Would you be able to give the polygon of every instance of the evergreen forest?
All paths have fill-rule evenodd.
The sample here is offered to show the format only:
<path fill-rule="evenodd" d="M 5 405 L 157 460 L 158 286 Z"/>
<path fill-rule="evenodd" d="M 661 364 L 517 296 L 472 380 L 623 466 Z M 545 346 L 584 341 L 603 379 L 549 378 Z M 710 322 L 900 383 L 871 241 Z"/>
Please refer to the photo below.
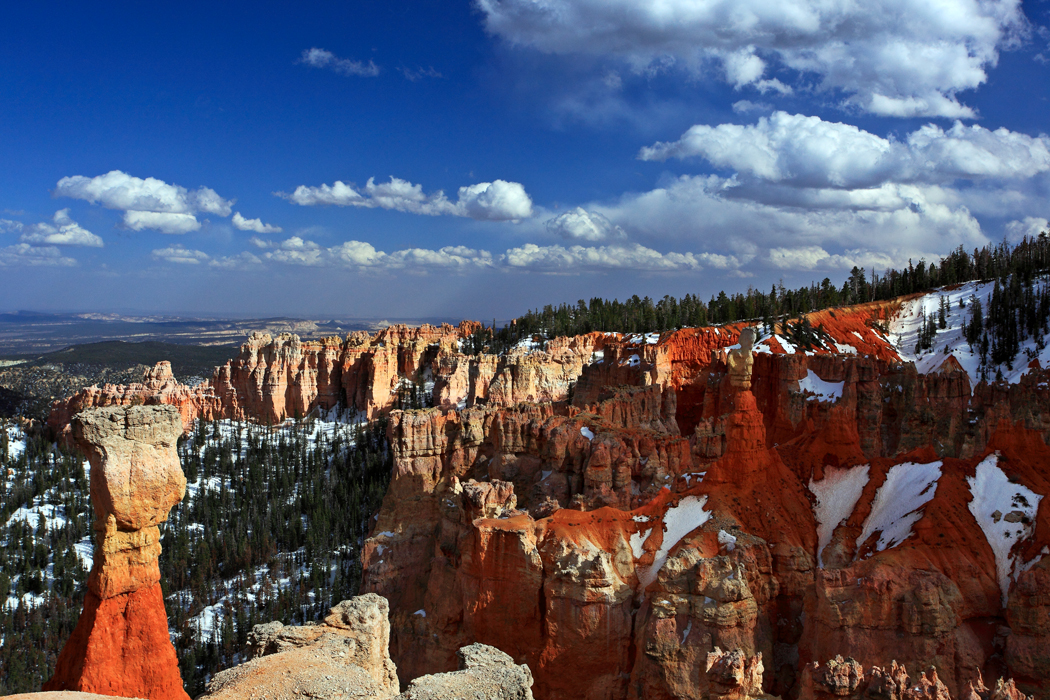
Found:
<path fill-rule="evenodd" d="M 247 633 L 255 624 L 277 620 L 293 625 L 322 618 L 333 604 L 357 594 L 361 578 L 359 552 L 371 517 L 378 509 L 390 478 L 391 459 L 383 420 L 370 425 L 326 423 L 309 419 L 274 428 L 227 421 L 198 422 L 195 432 L 180 442 L 179 455 L 189 483 L 187 494 L 162 527 L 161 583 L 186 692 L 197 697 L 214 671 L 240 663 Z M 57 656 L 79 617 L 90 560 L 91 510 L 86 462 L 40 438 L 23 439 L 24 449 L 10 451 L 11 430 L 0 430 L 0 463 L 6 476 L 0 511 L 0 590 L 9 592 L 0 616 L 0 695 L 37 691 L 52 673 Z"/>
<path fill-rule="evenodd" d="M 1034 238 L 1026 237 L 1015 246 L 1006 241 L 968 252 L 961 246 L 936 262 L 919 261 L 901 270 L 889 269 L 881 273 L 853 267 L 848 278 L 838 286 L 829 278 L 795 289 L 785 288 L 783 284 L 773 284 L 768 293 L 752 287 L 732 295 L 722 291 L 705 302 L 695 294 L 687 294 L 679 299 L 668 295 L 657 301 L 636 295 L 625 301 L 595 298 L 530 310 L 499 330 L 483 329 L 471 347 L 479 349 L 488 345 L 493 352 L 500 352 L 533 335 L 546 339 L 594 332 L 642 333 L 721 324 L 750 320 L 771 327 L 774 322 L 829 308 L 890 299 L 972 281 L 997 280 L 1001 286 L 1010 290 L 1009 308 L 1016 310 L 1037 276 L 1050 270 L 1050 232 L 1045 232 Z M 1028 318 L 1033 313 L 1030 300 L 1022 313 Z M 1004 337 L 999 345 L 1006 348 L 1010 341 Z"/>

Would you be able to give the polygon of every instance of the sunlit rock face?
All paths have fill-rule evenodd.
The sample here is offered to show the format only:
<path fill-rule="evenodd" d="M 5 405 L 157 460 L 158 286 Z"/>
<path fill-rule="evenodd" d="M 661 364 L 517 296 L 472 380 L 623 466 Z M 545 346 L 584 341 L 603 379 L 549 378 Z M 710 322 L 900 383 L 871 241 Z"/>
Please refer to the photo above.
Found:
<path fill-rule="evenodd" d="M 364 550 L 365 588 L 391 598 L 391 653 L 405 678 L 454 669 L 456 649 L 475 641 L 499 647 L 532 670 L 538 698 L 618 698 L 753 697 L 757 694 L 864 697 L 866 692 L 925 693 L 922 697 L 990 697 L 999 686 L 1019 695 L 1046 691 L 1047 633 L 1039 588 L 1050 537 L 1041 497 L 1050 492 L 1050 398 L 1046 374 L 1037 368 L 1014 384 L 978 385 L 950 361 L 924 375 L 903 359 L 871 319 L 892 322 L 892 304 L 821 313 L 827 333 L 841 346 L 803 351 L 769 336 L 757 343 L 748 390 L 732 384 L 727 361 L 741 327 L 666 332 L 658 339 L 602 337 L 601 356 L 581 368 L 571 399 L 456 408 L 451 398 L 442 408 L 391 413 L 389 432 L 395 459 L 393 481 Z M 471 376 L 448 364 L 447 386 L 470 387 Z M 1027 494 L 1029 507 L 1010 504 L 1015 493 Z M 994 469 L 1014 491 L 981 473 Z M 1012 677 L 991 689 L 980 679 Z"/>
<path fill-rule="evenodd" d="M 469 328 L 397 328 L 330 341 L 256 337 L 205 386 L 183 390 L 158 368 L 142 387 L 94 390 L 55 407 L 57 426 L 74 406 L 94 402 L 174 403 L 186 417 L 241 417 L 264 422 L 339 404 L 371 417 L 386 414 L 394 467 L 390 488 L 363 549 L 364 589 L 390 600 L 390 654 L 404 680 L 458 669 L 457 650 L 474 643 L 491 644 L 530 669 L 537 698 L 679 698 L 779 696 L 900 697 L 918 687 L 927 698 L 1011 697 L 1047 691 L 1050 662 L 1045 586 L 1050 539 L 1044 496 L 1050 492 L 1050 373 L 1035 367 L 1006 383 L 977 383 L 952 356 L 931 366 L 908 362 L 891 338 L 900 303 L 878 303 L 810 315 L 826 334 L 820 344 L 804 348 L 778 331 L 756 342 L 748 388 L 727 371 L 744 324 L 631 337 L 595 334 L 519 348 L 500 356 L 460 352 Z M 394 411 L 398 390 L 411 384 L 430 392 L 435 409 Z"/>
<path fill-rule="evenodd" d="M 158 524 L 166 521 L 170 509 L 184 497 L 186 484 L 175 446 L 183 428 L 179 412 L 174 406 L 131 406 L 89 410 L 75 416 L 72 428 L 78 446 L 91 463 L 91 498 L 95 513 L 96 547 L 83 610 L 76 627 L 59 656 L 53 678 L 44 685 L 45 690 L 71 690 L 155 700 L 186 700 L 175 651 L 169 636 L 158 563 L 161 550 Z"/>

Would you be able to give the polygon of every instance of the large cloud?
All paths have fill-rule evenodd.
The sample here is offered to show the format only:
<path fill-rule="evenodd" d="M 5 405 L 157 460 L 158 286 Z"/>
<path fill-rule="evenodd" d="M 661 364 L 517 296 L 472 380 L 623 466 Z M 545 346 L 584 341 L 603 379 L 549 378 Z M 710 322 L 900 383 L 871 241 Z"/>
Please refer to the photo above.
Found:
<path fill-rule="evenodd" d="M 165 233 L 186 233 L 201 228 L 195 215 L 205 213 L 226 217 L 231 214 L 233 201 L 223 198 L 210 188 L 202 187 L 192 191 L 154 178 L 139 178 L 117 170 L 96 177 L 74 176 L 62 178 L 57 184 L 54 195 L 79 199 L 111 209 L 124 210 L 124 224 L 132 230 L 155 229 Z"/>
<path fill-rule="evenodd" d="M 440 190 L 431 194 L 424 194 L 422 186 L 399 178 L 391 177 L 389 182 L 378 184 L 370 177 L 363 189 L 337 180 L 332 186 L 325 184 L 315 187 L 300 185 L 292 194 L 277 194 L 301 206 L 330 205 L 388 209 L 430 216 L 449 215 L 496 221 L 525 219 L 532 216 L 532 201 L 521 184 L 499 180 L 471 185 L 459 188 L 457 201 L 453 202 Z"/>
<path fill-rule="evenodd" d="M 782 66 L 806 84 L 814 75 L 820 88 L 843 91 L 852 105 L 880 115 L 972 117 L 973 111 L 958 101 L 956 93 L 977 87 L 987 79 L 986 69 L 997 64 L 999 49 L 1018 40 L 1028 28 L 1019 0 L 945 0 L 935 3 L 922 0 L 663 0 L 475 0 L 489 31 L 513 43 L 556 54 L 591 54 L 623 60 L 641 71 L 677 62 L 696 72 L 716 63 L 728 82 L 738 88 L 751 85 L 765 92 L 789 90 L 770 71 Z"/>
<path fill-rule="evenodd" d="M 855 264 L 882 269 L 889 265 L 907 265 L 908 259 L 933 258 L 962 244 L 971 249 L 989 242 L 980 225 L 954 192 L 937 186 L 892 184 L 879 189 L 873 197 L 870 190 L 801 190 L 793 187 L 792 192 L 814 195 L 806 207 L 765 202 L 733 196 L 740 185 L 731 179 L 714 176 L 682 176 L 648 192 L 624 195 L 616 203 L 588 205 L 640 240 L 676 239 L 698 247 L 707 256 L 726 256 L 726 270 L 745 265 L 748 270 L 814 269 L 847 270 Z M 697 260 L 709 268 L 717 266 L 697 255 Z M 818 201 L 822 192 L 840 196 Z"/>
<path fill-rule="evenodd" d="M 641 150 L 638 157 L 644 160 L 701 157 L 721 168 L 729 168 L 751 178 L 803 187 L 868 188 L 891 182 L 947 183 L 957 179 L 1028 178 L 1050 170 L 1050 140 L 1045 136 L 1033 137 L 1002 128 L 992 131 L 977 125 L 965 126 L 958 122 L 947 131 L 931 124 L 910 133 L 904 142 L 881 137 L 848 124 L 824 121 L 817 117 L 776 112 L 752 125 L 723 124 L 715 126 L 695 125 L 676 142 L 656 144 Z"/>
<path fill-rule="evenodd" d="M 53 217 L 53 223 L 40 223 L 25 227 L 24 232 L 20 238 L 21 242 L 42 246 L 70 246 L 103 247 L 104 243 L 100 237 L 81 227 L 69 217 L 69 209 L 63 209 L 56 212 Z"/>

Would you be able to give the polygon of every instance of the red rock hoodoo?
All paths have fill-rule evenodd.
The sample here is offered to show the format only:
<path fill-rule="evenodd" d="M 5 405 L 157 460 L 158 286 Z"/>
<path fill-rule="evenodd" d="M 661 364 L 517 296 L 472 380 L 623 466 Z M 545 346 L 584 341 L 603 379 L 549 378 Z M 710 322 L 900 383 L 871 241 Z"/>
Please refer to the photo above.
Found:
<path fill-rule="evenodd" d="M 83 610 L 76 627 L 59 656 L 54 677 L 44 685 L 44 690 L 68 690 L 158 700 L 189 700 L 182 683 L 175 651 L 170 640 L 157 560 L 161 550 L 158 523 L 166 521 L 170 508 L 181 500 L 187 486 L 175 447 L 183 428 L 178 410 L 170 406 L 138 406 L 89 410 L 77 416 L 72 427 L 77 443 L 91 464 L 91 496 L 96 518 L 97 543 Z"/>

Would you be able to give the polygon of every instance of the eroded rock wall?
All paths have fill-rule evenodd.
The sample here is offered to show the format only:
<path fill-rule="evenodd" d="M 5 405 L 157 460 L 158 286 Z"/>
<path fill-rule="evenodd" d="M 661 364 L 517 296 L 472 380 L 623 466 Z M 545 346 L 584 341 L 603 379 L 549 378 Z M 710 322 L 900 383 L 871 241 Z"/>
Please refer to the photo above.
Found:
<path fill-rule="evenodd" d="M 669 346 L 676 333 L 646 346 L 605 339 L 602 361 L 584 366 L 570 402 L 392 413 L 389 433 L 395 453 L 394 479 L 364 551 L 366 588 L 392 597 L 392 654 L 407 677 L 453 669 L 456 649 L 474 640 L 499 647 L 532 670 L 539 698 L 703 698 L 730 693 L 706 671 L 715 647 L 762 659 L 762 668 L 721 661 L 737 678 L 760 676 L 763 692 L 790 696 L 800 691 L 804 669 L 845 654 L 882 673 L 895 663 L 917 684 L 931 667 L 939 674 L 928 691 L 962 698 L 980 677 L 1014 676 L 1019 692 L 1045 692 L 1045 609 L 1037 588 L 1050 533 L 1042 504 L 1016 516 L 1018 539 L 1006 547 L 1015 562 L 1004 586 L 1002 549 L 973 511 L 978 468 L 999 469 L 1005 481 L 1048 495 L 1047 373 L 1035 370 L 1015 385 L 977 385 L 955 369 L 920 376 L 911 365 L 872 356 L 772 353 L 755 356 L 752 392 L 735 392 L 727 381 L 724 356 L 731 334 L 689 334 L 696 355 Z M 852 504 L 834 503 L 852 497 L 822 487 L 859 468 L 866 470 Z"/>

